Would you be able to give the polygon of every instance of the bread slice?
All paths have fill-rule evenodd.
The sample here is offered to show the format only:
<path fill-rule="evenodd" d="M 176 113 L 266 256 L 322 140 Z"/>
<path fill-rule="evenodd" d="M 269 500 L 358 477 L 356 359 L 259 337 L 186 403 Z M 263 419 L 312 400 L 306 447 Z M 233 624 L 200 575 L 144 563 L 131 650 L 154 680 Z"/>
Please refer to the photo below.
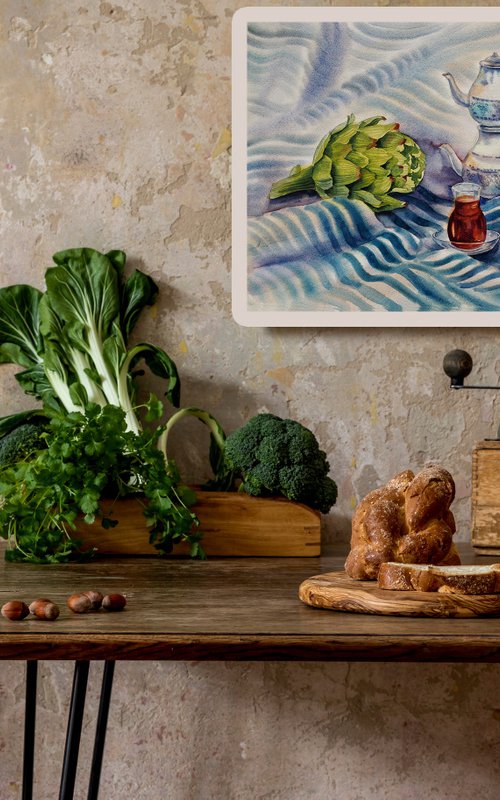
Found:
<path fill-rule="evenodd" d="M 454 593 L 458 594 L 479 595 L 500 593 L 500 564 L 437 566 L 429 564 L 407 564 L 395 562 L 384 562 L 380 568 L 378 578 L 378 588 L 400 591 L 412 591 Z"/>

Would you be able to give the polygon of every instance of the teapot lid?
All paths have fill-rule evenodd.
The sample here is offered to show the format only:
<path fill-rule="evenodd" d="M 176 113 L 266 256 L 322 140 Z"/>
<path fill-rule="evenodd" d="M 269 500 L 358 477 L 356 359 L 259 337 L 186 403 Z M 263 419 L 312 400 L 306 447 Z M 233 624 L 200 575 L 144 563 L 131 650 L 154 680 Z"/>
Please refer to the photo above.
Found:
<path fill-rule="evenodd" d="M 481 66 L 484 66 L 492 68 L 500 68 L 500 57 L 496 51 L 493 54 L 480 62 Z"/>

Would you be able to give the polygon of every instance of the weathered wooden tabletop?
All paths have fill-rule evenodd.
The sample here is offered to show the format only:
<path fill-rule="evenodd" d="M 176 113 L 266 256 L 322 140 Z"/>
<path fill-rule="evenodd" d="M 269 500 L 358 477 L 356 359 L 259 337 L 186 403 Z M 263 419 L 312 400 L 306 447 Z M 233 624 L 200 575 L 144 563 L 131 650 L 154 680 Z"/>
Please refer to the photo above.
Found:
<path fill-rule="evenodd" d="M 0 605 L 10 599 L 22 599 L 28 604 L 37 597 L 47 597 L 60 606 L 61 614 L 53 623 L 30 618 L 15 622 L 0 617 L 0 659 L 242 660 L 407 661 L 500 662 L 500 618 L 448 619 L 393 617 L 322 610 L 304 605 L 298 598 L 298 586 L 307 577 L 343 568 L 343 558 L 212 558 L 205 562 L 175 559 L 124 558 L 70 565 L 48 566 L 6 564 L 0 550 Z M 104 593 L 117 592 L 127 594 L 127 607 L 123 612 L 74 615 L 66 606 L 65 600 L 71 593 L 94 588 Z"/>

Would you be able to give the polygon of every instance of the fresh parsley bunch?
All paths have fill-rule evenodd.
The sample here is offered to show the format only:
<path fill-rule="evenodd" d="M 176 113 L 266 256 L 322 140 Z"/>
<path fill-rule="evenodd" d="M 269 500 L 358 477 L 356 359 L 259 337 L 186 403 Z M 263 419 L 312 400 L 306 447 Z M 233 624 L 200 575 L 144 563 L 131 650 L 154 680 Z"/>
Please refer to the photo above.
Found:
<path fill-rule="evenodd" d="M 9 540 L 10 548 L 6 554 L 7 559 L 41 563 L 61 562 L 79 556 L 79 543 L 71 537 L 77 515 L 83 515 L 85 522 L 91 523 L 100 516 L 104 527 L 112 527 L 118 523 L 103 512 L 101 501 L 106 497 L 106 509 L 112 499 L 137 494 L 144 504 L 144 514 L 150 530 L 150 541 L 162 553 L 169 553 L 176 542 L 185 541 L 191 545 L 191 556 L 203 556 L 197 517 L 188 507 L 196 500 L 194 492 L 182 485 L 174 463 L 166 460 L 156 444 L 163 427 L 138 433 L 128 430 L 124 409 L 110 404 L 102 406 L 90 402 L 83 413 L 73 412 L 53 418 L 44 435 L 47 446 L 31 453 L 28 457 L 0 470 L 0 534 Z M 148 414 L 155 415 L 159 410 L 159 400 L 151 397 Z"/>

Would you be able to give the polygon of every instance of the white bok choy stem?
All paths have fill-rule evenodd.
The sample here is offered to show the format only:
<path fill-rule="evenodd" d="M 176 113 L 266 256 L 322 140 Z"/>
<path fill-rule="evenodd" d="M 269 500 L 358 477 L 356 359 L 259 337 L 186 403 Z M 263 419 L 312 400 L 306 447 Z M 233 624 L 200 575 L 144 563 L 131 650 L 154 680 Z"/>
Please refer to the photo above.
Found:
<path fill-rule="evenodd" d="M 224 452 L 226 436 L 219 422 L 208 412 L 202 409 L 195 407 L 188 407 L 180 409 L 170 417 L 163 431 L 158 440 L 158 447 L 163 453 L 166 461 L 168 460 L 167 447 L 168 437 L 174 425 L 180 420 L 188 416 L 192 416 L 197 418 L 208 426 L 216 445 L 221 453 Z"/>

